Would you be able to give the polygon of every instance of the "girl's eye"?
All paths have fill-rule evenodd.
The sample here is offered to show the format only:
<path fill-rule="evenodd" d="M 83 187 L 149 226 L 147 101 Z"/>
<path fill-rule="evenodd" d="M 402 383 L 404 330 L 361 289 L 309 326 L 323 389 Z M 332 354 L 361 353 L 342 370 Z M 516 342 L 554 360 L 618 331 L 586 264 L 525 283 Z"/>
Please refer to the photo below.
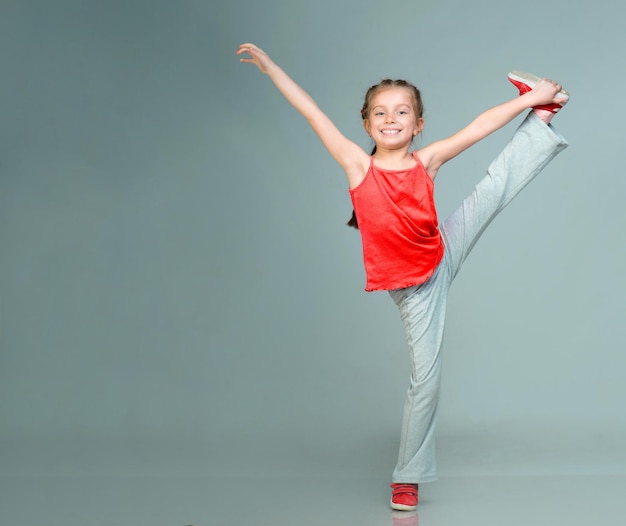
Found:
<path fill-rule="evenodd" d="M 398 112 L 400 115 L 404 115 L 408 113 L 407 111 L 402 110 Z"/>

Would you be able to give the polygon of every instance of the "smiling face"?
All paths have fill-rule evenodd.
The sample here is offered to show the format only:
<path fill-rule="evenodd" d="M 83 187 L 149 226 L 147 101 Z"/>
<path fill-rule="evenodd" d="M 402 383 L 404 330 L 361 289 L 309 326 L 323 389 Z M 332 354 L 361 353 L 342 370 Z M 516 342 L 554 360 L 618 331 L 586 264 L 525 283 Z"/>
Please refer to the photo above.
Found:
<path fill-rule="evenodd" d="M 379 89 L 372 98 L 366 115 L 364 115 L 364 128 L 374 140 L 378 149 L 382 148 L 391 149 L 408 148 L 412 141 L 413 137 L 420 133 L 423 127 L 423 118 L 417 114 L 416 100 L 411 90 L 405 87 L 389 87 Z"/>

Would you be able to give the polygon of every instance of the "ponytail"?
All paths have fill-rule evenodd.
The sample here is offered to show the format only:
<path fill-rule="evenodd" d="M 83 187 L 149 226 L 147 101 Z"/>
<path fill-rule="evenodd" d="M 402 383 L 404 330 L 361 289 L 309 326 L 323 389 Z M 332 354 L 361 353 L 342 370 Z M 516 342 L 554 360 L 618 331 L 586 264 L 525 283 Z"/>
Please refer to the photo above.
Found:
<path fill-rule="evenodd" d="M 358 230 L 359 228 L 358 223 L 354 209 L 353 209 L 351 218 L 350 219 L 346 224 L 348 225 L 346 226 L 352 227 Z"/>
<path fill-rule="evenodd" d="M 351 218 L 349 220 L 346 224 L 347 226 L 352 227 L 358 230 L 359 228 L 357 218 L 354 209 L 353 209 Z M 372 155 L 373 156 L 376 152 L 376 145 L 374 145 L 370 155 Z"/>

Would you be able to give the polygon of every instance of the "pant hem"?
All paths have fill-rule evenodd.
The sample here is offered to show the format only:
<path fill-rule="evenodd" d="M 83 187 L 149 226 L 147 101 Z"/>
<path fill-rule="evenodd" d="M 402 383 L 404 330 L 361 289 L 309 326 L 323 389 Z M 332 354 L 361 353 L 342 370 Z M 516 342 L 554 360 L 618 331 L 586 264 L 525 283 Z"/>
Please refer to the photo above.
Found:
<path fill-rule="evenodd" d="M 434 476 L 420 477 L 416 477 L 416 479 L 410 481 L 404 480 L 406 479 L 398 480 L 392 480 L 392 483 L 397 484 L 418 484 L 434 482 L 438 480 L 438 476 L 436 475 L 432 475 Z"/>

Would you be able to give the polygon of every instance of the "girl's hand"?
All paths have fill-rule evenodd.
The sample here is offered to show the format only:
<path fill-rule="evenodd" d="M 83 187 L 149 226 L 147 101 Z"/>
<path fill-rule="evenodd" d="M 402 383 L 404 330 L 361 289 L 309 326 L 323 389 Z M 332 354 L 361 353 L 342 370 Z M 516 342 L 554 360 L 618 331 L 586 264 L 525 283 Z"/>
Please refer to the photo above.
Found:
<path fill-rule="evenodd" d="M 555 103 L 563 105 L 568 101 L 568 98 L 558 97 L 562 89 L 562 86 L 556 82 L 546 78 L 544 78 L 538 82 L 532 90 L 528 94 L 533 96 L 537 102 L 532 104 L 534 106 Z"/>
<path fill-rule="evenodd" d="M 253 63 L 259 68 L 261 72 L 267 74 L 274 63 L 265 52 L 253 44 L 249 43 L 245 43 L 240 45 L 239 49 L 235 52 L 239 55 L 246 53 L 251 57 L 241 57 L 239 62 L 248 63 Z"/>

